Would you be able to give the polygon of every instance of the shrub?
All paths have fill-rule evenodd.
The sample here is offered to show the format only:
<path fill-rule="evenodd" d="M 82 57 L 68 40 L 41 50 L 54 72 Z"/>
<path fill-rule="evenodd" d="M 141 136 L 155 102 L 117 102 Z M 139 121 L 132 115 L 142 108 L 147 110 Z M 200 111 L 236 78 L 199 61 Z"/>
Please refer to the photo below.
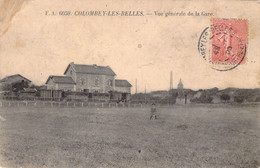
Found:
<path fill-rule="evenodd" d="M 240 96 L 236 96 L 235 98 L 234 96 L 234 101 L 238 103 L 243 103 L 244 99 L 244 97 Z"/>
<path fill-rule="evenodd" d="M 255 103 L 256 102 L 260 102 L 260 96 L 256 97 Z"/>
<path fill-rule="evenodd" d="M 191 102 L 196 103 L 211 103 L 213 99 L 212 97 L 204 93 L 198 98 L 194 98 L 190 100 Z"/>
<path fill-rule="evenodd" d="M 230 96 L 228 94 L 224 94 L 220 96 L 221 100 L 224 100 L 226 102 L 230 100 Z"/>

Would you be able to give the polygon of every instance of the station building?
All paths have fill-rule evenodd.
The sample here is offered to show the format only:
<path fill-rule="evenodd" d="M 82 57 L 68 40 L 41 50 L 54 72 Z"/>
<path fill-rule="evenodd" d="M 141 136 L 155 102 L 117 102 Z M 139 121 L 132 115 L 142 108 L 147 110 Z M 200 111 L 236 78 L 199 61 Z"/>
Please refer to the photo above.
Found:
<path fill-rule="evenodd" d="M 58 76 L 52 75 L 47 79 L 46 83 L 47 89 L 54 90 L 72 91 L 77 92 L 81 92 L 92 93 L 99 94 L 97 93 L 104 94 L 117 93 L 116 99 L 125 99 L 130 100 L 131 89 L 132 85 L 126 80 L 120 80 L 116 79 L 116 73 L 108 66 L 99 66 L 95 64 L 94 65 L 76 64 L 72 61 L 67 67 L 64 73 L 64 76 Z"/>

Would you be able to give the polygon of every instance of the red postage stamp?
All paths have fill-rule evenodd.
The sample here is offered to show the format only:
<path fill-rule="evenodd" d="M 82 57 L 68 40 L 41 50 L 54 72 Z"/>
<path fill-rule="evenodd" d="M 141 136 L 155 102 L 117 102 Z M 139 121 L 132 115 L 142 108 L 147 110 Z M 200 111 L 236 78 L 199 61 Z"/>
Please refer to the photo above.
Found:
<path fill-rule="evenodd" d="M 241 64 L 245 63 L 246 59 L 245 58 L 245 50 L 246 50 L 245 46 L 247 39 L 247 22 L 244 20 L 227 20 L 213 19 L 212 36 L 212 51 L 211 60 L 214 64 L 215 62 L 220 63 L 231 63 L 236 64 L 240 62 L 240 64 Z"/>
<path fill-rule="evenodd" d="M 223 19 L 212 19 L 212 25 L 204 30 L 201 35 L 199 41 L 198 48 L 200 53 L 203 57 L 204 60 L 208 60 L 212 68 L 216 70 L 223 71 L 231 70 L 235 68 L 239 65 L 246 63 L 246 55 L 247 33 L 247 20 Z"/>

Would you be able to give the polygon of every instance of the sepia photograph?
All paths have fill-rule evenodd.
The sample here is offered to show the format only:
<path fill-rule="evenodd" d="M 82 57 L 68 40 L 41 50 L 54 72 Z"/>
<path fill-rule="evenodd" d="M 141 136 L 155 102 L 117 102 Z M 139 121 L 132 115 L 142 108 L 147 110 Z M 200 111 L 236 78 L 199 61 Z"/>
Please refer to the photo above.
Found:
<path fill-rule="evenodd" d="M 260 2 L 252 0 L 214 0 L 210 1 L 200 0 L 133 0 L 129 1 L 118 0 L 0 0 L 0 168 L 165 168 L 260 168 L 260 53 L 259 49 L 260 35 Z"/>

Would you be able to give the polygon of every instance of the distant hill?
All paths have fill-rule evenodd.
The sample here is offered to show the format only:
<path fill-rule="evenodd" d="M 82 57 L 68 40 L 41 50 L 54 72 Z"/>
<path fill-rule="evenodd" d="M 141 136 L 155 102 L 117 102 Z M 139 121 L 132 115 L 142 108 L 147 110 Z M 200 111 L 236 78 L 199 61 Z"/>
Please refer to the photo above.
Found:
<path fill-rule="evenodd" d="M 249 102 L 260 102 L 260 88 L 250 89 L 231 88 L 227 88 L 222 90 L 220 90 L 216 87 L 209 89 L 201 89 L 196 91 L 189 89 L 183 89 L 183 91 L 187 97 L 188 101 L 192 103 L 219 103 L 234 102 L 238 103 Z M 131 100 L 137 102 L 145 102 L 147 103 L 153 101 L 153 102 L 166 103 L 172 102 L 174 104 L 178 95 L 177 92 L 179 91 L 176 89 L 169 90 L 171 91 L 163 90 L 153 91 L 149 93 L 144 94 L 144 93 L 133 94 Z"/>

